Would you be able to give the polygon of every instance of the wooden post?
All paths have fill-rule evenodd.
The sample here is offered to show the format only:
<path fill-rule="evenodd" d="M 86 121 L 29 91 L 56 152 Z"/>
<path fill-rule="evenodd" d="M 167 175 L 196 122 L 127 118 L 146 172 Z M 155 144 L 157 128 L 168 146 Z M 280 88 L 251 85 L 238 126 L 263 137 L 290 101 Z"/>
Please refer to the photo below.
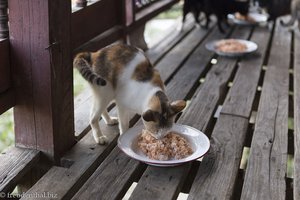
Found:
<path fill-rule="evenodd" d="M 11 55 L 11 62 L 14 86 L 16 91 L 16 105 L 14 109 L 14 114 L 16 141 L 16 146 L 31 148 L 43 151 L 52 161 L 58 161 L 61 155 L 75 143 L 74 132 L 73 92 L 72 69 L 72 63 L 70 41 L 71 0 L 9 0 L 10 31 Z"/>
<path fill-rule="evenodd" d="M 144 37 L 145 25 L 144 23 L 143 25 L 142 25 L 138 27 L 133 30 L 130 31 L 127 38 L 127 42 L 131 45 L 138 47 L 144 50 L 147 50 L 148 48 L 147 44 Z"/>
<path fill-rule="evenodd" d="M 145 25 L 146 24 L 142 25 L 133 31 L 128 32 L 127 30 L 126 33 L 125 39 L 127 43 L 140 48 L 144 50 L 147 50 L 148 48 L 144 38 L 144 33 Z M 135 0 L 125 0 L 125 4 L 124 6 L 125 10 L 125 14 L 124 18 L 125 20 L 124 24 L 127 28 L 128 27 L 134 23 L 135 19 L 135 15 L 136 7 Z"/>
<path fill-rule="evenodd" d="M 125 11 L 124 14 L 124 25 L 127 26 L 131 25 L 134 21 L 135 17 L 135 5 L 134 0 L 125 0 L 124 2 L 124 6 L 123 6 Z"/>
<path fill-rule="evenodd" d="M 0 39 L 2 39 L 7 38 L 9 33 L 8 24 L 8 9 L 7 11 L 8 4 L 8 0 L 0 0 Z"/>

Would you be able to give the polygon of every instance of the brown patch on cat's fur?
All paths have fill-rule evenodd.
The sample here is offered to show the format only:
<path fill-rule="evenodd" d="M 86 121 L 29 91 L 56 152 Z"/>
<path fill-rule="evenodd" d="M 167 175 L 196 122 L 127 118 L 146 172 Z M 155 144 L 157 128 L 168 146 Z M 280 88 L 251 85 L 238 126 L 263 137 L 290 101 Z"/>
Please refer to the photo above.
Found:
<path fill-rule="evenodd" d="M 160 76 L 159 72 L 155 69 L 153 75 L 152 80 L 151 78 L 151 83 L 154 85 L 160 87 L 163 91 L 164 89 L 164 84 Z"/>
<path fill-rule="evenodd" d="M 142 81 L 142 82 L 151 80 L 153 76 L 154 71 L 152 66 L 148 59 L 145 59 L 145 60 L 137 65 L 133 74 L 132 75 L 132 79 L 138 81 Z"/>
<path fill-rule="evenodd" d="M 161 107 L 161 103 L 159 97 L 155 95 L 153 95 L 150 100 L 149 102 L 149 106 L 153 112 L 154 111 L 160 113 L 162 112 Z"/>
<path fill-rule="evenodd" d="M 121 44 L 114 44 L 116 45 L 111 45 L 100 50 L 92 54 L 91 58 L 94 71 L 100 76 L 107 80 L 112 84 L 114 88 L 116 88 L 118 77 L 121 72 L 126 65 L 127 64 L 132 60 L 139 51 L 135 48 L 127 45 Z"/>

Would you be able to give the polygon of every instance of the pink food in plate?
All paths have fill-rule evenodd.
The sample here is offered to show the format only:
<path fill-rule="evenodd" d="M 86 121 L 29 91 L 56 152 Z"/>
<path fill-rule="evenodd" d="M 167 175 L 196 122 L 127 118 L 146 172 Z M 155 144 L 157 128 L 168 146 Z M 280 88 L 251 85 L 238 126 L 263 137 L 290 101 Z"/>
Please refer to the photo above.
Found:
<path fill-rule="evenodd" d="M 234 39 L 228 39 L 224 40 L 221 40 L 215 44 L 217 45 L 215 46 L 216 50 L 223 52 L 229 53 L 238 52 L 243 52 L 247 50 L 247 46 L 239 41 Z"/>
<path fill-rule="evenodd" d="M 189 143 L 186 139 L 175 132 L 170 132 L 165 136 L 161 139 L 157 139 L 153 137 L 151 133 L 145 130 L 144 129 L 140 135 L 139 134 L 138 141 L 138 146 L 141 150 L 148 158 L 156 160 L 176 160 L 184 158 L 192 154 L 194 152 L 193 151 Z"/>

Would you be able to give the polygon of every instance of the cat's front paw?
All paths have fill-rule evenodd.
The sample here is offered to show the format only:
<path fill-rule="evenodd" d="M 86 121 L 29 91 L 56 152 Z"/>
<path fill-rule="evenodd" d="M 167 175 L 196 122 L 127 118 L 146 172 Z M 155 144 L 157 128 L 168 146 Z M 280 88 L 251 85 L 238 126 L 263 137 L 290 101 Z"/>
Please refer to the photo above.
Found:
<path fill-rule="evenodd" d="M 107 143 L 108 143 L 108 138 L 107 137 L 103 135 L 103 136 L 98 137 L 94 137 L 95 140 L 97 144 L 103 145 Z"/>
<path fill-rule="evenodd" d="M 118 123 L 118 118 L 116 117 L 110 117 L 110 118 L 107 122 L 106 120 L 106 124 L 110 126 L 117 125 Z"/>

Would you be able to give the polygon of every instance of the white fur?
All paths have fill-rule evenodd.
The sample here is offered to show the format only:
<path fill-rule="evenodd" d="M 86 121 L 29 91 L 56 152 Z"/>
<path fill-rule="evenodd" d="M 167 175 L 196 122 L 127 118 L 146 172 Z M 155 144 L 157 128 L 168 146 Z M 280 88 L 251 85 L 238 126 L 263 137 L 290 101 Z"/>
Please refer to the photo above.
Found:
<path fill-rule="evenodd" d="M 100 129 L 98 122 L 101 114 L 106 123 L 111 124 L 115 124 L 114 118 L 112 120 L 107 113 L 106 109 L 108 105 L 111 101 L 115 100 L 117 106 L 119 122 L 120 134 L 124 133 L 129 127 L 129 111 L 134 113 L 141 114 L 148 110 L 148 103 L 150 99 L 157 91 L 161 90 L 160 88 L 155 86 L 149 82 L 141 82 L 133 80 L 132 76 L 137 65 L 142 62 L 146 59 L 143 53 L 138 52 L 134 58 L 124 68 L 123 72 L 119 75 L 117 83 L 117 87 L 114 89 L 110 82 L 106 86 L 99 86 L 91 84 L 90 85 L 93 92 L 94 102 L 91 111 L 90 118 L 90 122 L 92 129 L 93 135 L 96 142 L 100 144 L 107 142 L 107 138 L 103 135 Z"/>

